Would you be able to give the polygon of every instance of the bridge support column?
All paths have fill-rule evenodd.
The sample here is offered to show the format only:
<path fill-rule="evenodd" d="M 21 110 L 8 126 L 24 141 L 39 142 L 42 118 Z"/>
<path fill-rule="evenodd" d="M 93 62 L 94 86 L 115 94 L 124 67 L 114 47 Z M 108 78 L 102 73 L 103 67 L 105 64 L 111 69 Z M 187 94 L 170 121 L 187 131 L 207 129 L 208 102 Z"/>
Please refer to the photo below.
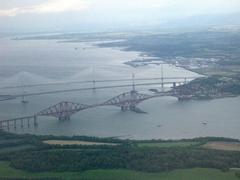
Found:
<path fill-rule="evenodd" d="M 36 128 L 38 125 L 37 120 L 37 116 L 35 114 L 33 118 L 34 118 L 34 127 Z"/>
<path fill-rule="evenodd" d="M 0 122 L 0 130 L 4 129 L 3 128 L 3 124 L 4 123 Z"/>
<path fill-rule="evenodd" d="M 62 116 L 58 117 L 59 121 L 69 121 L 70 120 L 70 116 Z"/>
<path fill-rule="evenodd" d="M 121 111 L 127 111 L 129 109 L 128 106 L 121 106 Z"/>
<path fill-rule="evenodd" d="M 173 88 L 176 88 L 176 82 L 173 83 Z"/>
<path fill-rule="evenodd" d="M 17 127 L 17 122 L 18 121 L 14 120 L 14 127 L 15 131 Z"/>
<path fill-rule="evenodd" d="M 183 96 L 178 96 L 178 101 L 182 101 L 180 102 L 190 100 L 191 98 L 187 96 L 181 95 Z"/>
<path fill-rule="evenodd" d="M 8 132 L 10 129 L 10 124 L 8 120 L 7 122 L 7 126 Z"/>
<path fill-rule="evenodd" d="M 133 111 L 136 110 L 136 106 L 135 105 L 131 105 L 130 104 L 129 109 Z"/>
<path fill-rule="evenodd" d="M 30 128 L 30 118 L 27 119 L 28 123 L 27 121 L 28 124 L 28 128 Z"/>
<path fill-rule="evenodd" d="M 97 90 L 96 89 L 96 82 L 97 81 L 93 80 L 93 91 Z"/>
<path fill-rule="evenodd" d="M 22 130 L 24 126 L 23 123 L 23 119 L 21 119 L 21 126 Z"/>

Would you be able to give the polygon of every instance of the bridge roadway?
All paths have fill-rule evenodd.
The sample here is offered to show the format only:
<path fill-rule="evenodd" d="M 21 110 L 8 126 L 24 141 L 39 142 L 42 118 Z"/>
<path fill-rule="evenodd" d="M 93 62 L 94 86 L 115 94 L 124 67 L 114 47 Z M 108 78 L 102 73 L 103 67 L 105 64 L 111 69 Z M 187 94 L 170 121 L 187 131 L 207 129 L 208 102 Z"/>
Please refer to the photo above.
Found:
<path fill-rule="evenodd" d="M 175 82 L 171 81 L 167 82 L 160 78 L 163 81 L 154 83 L 140 83 L 136 84 L 134 83 L 135 79 L 133 79 L 133 84 L 114 85 L 106 86 L 93 87 L 83 88 L 70 89 L 50 91 L 31 93 L 18 95 L 14 95 L 15 98 L 19 97 L 28 96 L 34 96 L 38 95 L 51 94 L 67 92 L 81 91 L 85 90 L 100 89 L 114 88 L 127 87 L 132 86 L 133 89 L 131 91 L 124 93 L 112 98 L 105 102 L 98 104 L 88 105 L 69 102 L 61 102 L 55 105 L 49 107 L 31 116 L 17 118 L 5 120 L 0 121 L 0 129 L 7 127 L 8 131 L 12 122 L 14 127 L 16 130 L 17 122 L 21 121 L 21 125 L 22 129 L 25 121 L 27 121 L 29 128 L 30 126 L 30 121 L 33 120 L 34 122 L 34 127 L 37 127 L 37 116 L 48 116 L 55 117 L 62 121 L 63 120 L 69 120 L 72 115 L 78 112 L 83 110 L 100 106 L 115 106 L 120 107 L 122 111 L 130 110 L 135 111 L 138 104 L 148 99 L 153 98 L 164 96 L 173 96 L 180 97 L 174 90 L 166 91 L 168 92 L 163 92 L 153 95 L 144 94 L 138 93 L 135 89 L 136 86 L 155 85 L 161 85 L 162 87 L 166 84 L 173 84 L 173 87 L 175 87 L 177 83 L 186 83 L 187 79 L 188 78 L 184 78 L 184 81 L 180 82 Z M 8 99 L 14 96 L 6 96 Z M 146 79 L 140 79 L 145 81 Z"/>
<path fill-rule="evenodd" d="M 5 101 L 9 100 L 16 99 L 16 97 L 12 95 L 0 95 L 0 101 Z"/>
<path fill-rule="evenodd" d="M 34 84 L 30 84 L 14 86 L 10 86 L 0 87 L 0 89 L 9 89 L 26 88 L 34 87 L 47 86 L 64 85 L 77 84 L 94 83 L 114 82 L 121 82 L 132 81 L 132 79 L 109 79 L 105 80 L 94 80 L 80 81 L 62 82 L 43 83 Z M 190 80 L 195 79 L 200 77 L 198 76 L 192 76 L 190 77 L 164 77 L 146 78 L 135 78 L 134 81 L 139 81 L 156 80 Z"/>
<path fill-rule="evenodd" d="M 138 93 L 135 89 L 135 86 L 133 86 L 133 90 L 129 92 L 123 93 L 104 102 L 103 103 L 90 105 L 76 103 L 70 102 L 61 102 L 59 103 L 49 107 L 31 116 L 29 116 L 17 118 L 5 120 L 0 121 L 0 129 L 2 129 L 7 126 L 8 131 L 11 125 L 10 123 L 13 123 L 14 128 L 16 129 L 17 124 L 17 120 L 21 122 L 21 126 L 23 129 L 23 124 L 25 120 L 27 120 L 28 126 L 29 128 L 30 126 L 30 120 L 34 120 L 34 127 L 37 127 L 37 117 L 40 116 L 56 117 L 57 118 L 61 121 L 70 120 L 70 117 L 74 114 L 78 112 L 83 110 L 100 106 L 115 106 L 120 107 L 122 111 L 132 110 L 134 111 L 135 110 L 137 105 L 142 102 L 151 98 L 154 98 L 164 96 L 175 96 L 175 93 L 173 91 L 163 92 L 159 93 L 155 95 L 151 95 Z"/>
<path fill-rule="evenodd" d="M 158 85 L 159 85 L 163 88 L 165 84 L 172 84 L 174 87 L 177 84 L 185 83 L 198 77 L 195 76 L 191 76 L 193 77 L 161 77 L 151 78 L 123 79 L 119 79 L 91 81 L 85 81 L 65 82 L 48 83 L 38 84 L 31 84 L 20 86 L 16 86 L 0 87 L 0 89 L 9 89 L 20 88 L 35 87 L 40 86 L 55 85 L 72 84 L 89 83 L 93 83 L 92 87 L 81 88 L 67 89 L 56 90 L 40 92 L 25 93 L 21 94 L 0 95 L 0 101 L 4 101 L 11 100 L 21 97 L 22 98 L 28 96 L 35 96 L 51 94 L 64 93 L 82 91 L 92 90 L 103 89 L 117 88 L 128 87 L 132 86 L 132 84 L 113 85 L 95 86 L 97 82 L 101 83 L 106 82 L 120 82 L 129 81 L 131 80 L 135 82 L 136 81 L 158 80 L 161 80 L 161 82 L 156 82 L 146 83 L 148 82 L 142 83 L 138 83 L 134 85 L 137 86 Z M 176 80 L 174 81 L 164 81 L 166 80 Z M 181 81 L 175 81 L 177 80 L 183 80 Z"/>
<path fill-rule="evenodd" d="M 25 97 L 30 96 L 35 96 L 51 94 L 65 93 L 72 92 L 85 91 L 89 90 L 106 89 L 117 88 L 130 87 L 133 85 L 131 84 L 123 84 L 121 85 L 115 85 L 105 86 L 91 87 L 83 88 L 65 89 L 59 90 L 47 91 L 41 92 L 27 93 L 23 94 L 9 95 L 9 96 L 13 98 L 8 98 L 7 100 L 13 99 L 25 96 Z M 177 83 L 181 84 L 182 83 L 186 83 L 186 81 L 179 81 L 177 82 L 167 82 L 161 83 L 163 82 L 149 83 L 139 83 L 134 85 L 137 86 L 146 86 L 155 85 L 159 85 L 163 86 L 163 84 L 166 85 L 166 84 L 173 85 Z M 1 100 L 4 101 L 4 100 L 5 99 Z"/>

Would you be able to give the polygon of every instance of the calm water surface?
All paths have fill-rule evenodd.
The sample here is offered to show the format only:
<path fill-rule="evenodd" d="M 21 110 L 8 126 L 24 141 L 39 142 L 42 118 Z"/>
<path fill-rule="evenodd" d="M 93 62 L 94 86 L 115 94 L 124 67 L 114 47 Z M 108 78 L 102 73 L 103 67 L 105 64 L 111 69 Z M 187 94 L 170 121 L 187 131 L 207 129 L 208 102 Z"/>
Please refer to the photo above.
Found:
<path fill-rule="evenodd" d="M 176 98 L 172 97 L 161 97 L 146 101 L 138 106 L 148 114 L 139 114 L 132 112 L 121 112 L 119 108 L 113 106 L 90 109 L 80 112 L 74 115 L 69 122 L 60 122 L 54 118 L 39 117 L 39 129 L 18 129 L 19 134 L 28 132 L 36 134 L 73 135 L 83 135 L 109 137 L 110 136 L 120 136 L 125 138 L 148 139 L 157 138 L 170 139 L 189 138 L 201 136 L 220 136 L 238 138 L 240 139 L 240 116 L 239 112 L 240 102 L 240 97 L 203 101 L 178 102 Z M 110 79 L 125 78 L 130 78 L 133 72 L 137 78 L 161 77 L 161 67 L 152 65 L 137 68 L 133 68 L 123 64 L 126 61 L 142 58 L 140 52 L 125 52 L 118 49 L 105 48 L 101 48 L 91 45 L 91 43 L 58 43 L 53 40 L 40 40 L 16 41 L 3 38 L 0 41 L 0 75 L 1 87 L 8 86 L 50 82 Z M 24 105 L 20 103 L 21 99 L 0 102 L 0 119 L 7 119 L 32 114 L 61 101 L 69 101 L 78 103 L 91 104 L 103 102 L 122 93 L 130 90 L 130 88 L 107 89 L 105 90 L 75 92 L 41 96 L 27 97 L 29 103 Z M 0 94 L 18 94 L 45 91 L 59 89 L 66 89 L 84 87 L 92 87 L 92 83 L 84 84 L 64 85 L 14 89 L 6 90 L 0 89 Z M 195 76 L 197 75 L 186 70 L 169 65 L 163 65 L 164 76 L 170 77 L 183 76 Z M 159 86 L 152 86 L 150 87 L 137 87 L 138 91 L 150 94 L 148 88 L 159 88 Z M 97 83 L 96 86 L 106 85 L 106 83 Z M 120 84 L 115 82 L 107 85 L 111 85 Z M 207 121 L 207 126 L 201 123 Z"/>

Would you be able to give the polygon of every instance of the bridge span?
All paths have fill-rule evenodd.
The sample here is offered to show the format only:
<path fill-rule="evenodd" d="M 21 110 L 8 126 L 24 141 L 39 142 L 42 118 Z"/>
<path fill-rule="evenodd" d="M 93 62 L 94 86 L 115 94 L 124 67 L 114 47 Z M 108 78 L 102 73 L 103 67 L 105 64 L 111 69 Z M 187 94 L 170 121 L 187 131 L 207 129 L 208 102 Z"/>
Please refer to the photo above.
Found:
<path fill-rule="evenodd" d="M 173 91 L 163 92 L 154 95 L 150 95 L 137 92 L 133 86 L 133 90 L 121 94 L 106 101 L 102 103 L 90 105 L 76 103 L 70 102 L 61 102 L 52 106 L 49 107 L 31 116 L 22 117 L 0 121 L 0 129 L 4 129 L 6 127 L 8 130 L 13 126 L 15 130 L 19 121 L 22 129 L 24 126 L 24 122 L 27 122 L 28 127 L 30 127 L 31 122 L 33 119 L 33 123 L 34 127 L 37 127 L 38 123 L 37 122 L 37 117 L 41 116 L 54 117 L 58 119 L 59 121 L 63 121 L 70 120 L 71 116 L 76 113 L 90 108 L 93 108 L 101 106 L 115 106 L 120 107 L 122 111 L 132 110 L 133 111 L 136 109 L 137 105 L 146 100 L 153 98 L 164 96 L 174 96 L 174 95 Z"/>
<path fill-rule="evenodd" d="M 20 127 L 23 128 L 24 128 L 24 124 L 27 123 L 27 127 L 30 128 L 32 120 L 33 122 L 33 126 L 36 128 L 38 126 L 37 119 L 37 115 L 33 115 L 31 116 L 27 116 L 16 118 L 11 119 L 3 120 L 0 121 L 0 130 L 3 129 L 7 128 L 7 130 L 9 130 L 11 126 L 12 127 L 16 130 L 18 125 L 19 125 L 19 121 L 20 123 Z"/>
<path fill-rule="evenodd" d="M 84 83 L 93 83 L 91 87 L 83 87 L 67 89 L 60 89 L 45 91 L 38 92 L 24 91 L 26 92 L 20 94 L 0 95 L 0 101 L 4 101 L 11 100 L 18 98 L 20 98 L 24 99 L 25 97 L 32 96 L 38 96 L 50 94 L 68 93 L 73 92 L 96 90 L 106 89 L 119 88 L 131 87 L 133 85 L 129 83 L 127 84 L 121 84 L 113 85 L 115 84 L 109 85 L 102 85 L 96 86 L 96 83 L 109 82 L 122 82 L 131 80 L 129 79 L 114 79 L 116 80 L 111 80 L 91 81 L 80 81 L 72 82 L 56 83 L 36 84 L 32 84 L 21 86 L 16 86 L 0 87 L 0 89 L 6 89 L 25 88 L 35 87 L 49 85 L 57 85 L 68 84 L 72 84 L 77 83 L 75 84 Z M 160 85 L 162 89 L 163 89 L 165 85 L 171 85 L 172 87 L 176 87 L 177 85 L 184 84 L 192 80 L 197 77 L 166 77 L 162 78 L 148 78 L 134 79 L 134 81 L 147 81 L 152 80 L 156 81 L 157 80 L 161 80 L 158 82 L 139 82 L 135 84 L 136 88 L 138 86 L 151 86 Z"/>
<path fill-rule="evenodd" d="M 116 82 L 131 82 L 132 80 L 131 78 L 127 78 L 125 79 L 110 79 L 94 80 L 76 81 L 55 82 L 43 83 L 30 84 L 20 85 L 4 86 L 0 86 L 0 89 L 18 89 L 36 87 L 51 86 L 64 85 L 81 84 L 103 83 Z M 194 76 L 182 77 L 176 76 L 178 77 L 161 77 L 143 78 L 135 78 L 134 81 L 144 81 L 159 80 L 163 81 L 163 84 L 166 80 L 169 81 L 186 81 L 195 79 L 199 77 L 200 76 Z"/>
<path fill-rule="evenodd" d="M 90 105 L 76 103 L 70 102 L 61 102 L 52 106 L 49 107 L 35 114 L 38 116 L 46 116 L 55 117 L 59 119 L 60 120 L 70 120 L 70 117 L 74 114 L 80 111 L 87 110 L 85 109 L 93 108 L 101 106 L 115 106 L 120 107 L 122 111 L 131 110 L 135 110 L 136 106 L 140 103 L 151 98 L 159 97 L 162 96 L 171 95 L 173 94 L 168 92 L 162 93 L 155 95 L 141 94 L 134 90 L 132 90 L 132 91 L 124 93 L 121 94 L 106 101 L 102 103 Z"/>
<path fill-rule="evenodd" d="M 184 78 L 184 82 L 176 82 L 171 81 L 167 82 L 161 78 L 161 82 L 141 83 L 135 84 L 135 79 L 133 74 L 132 84 L 112 85 L 95 87 L 89 88 L 90 87 L 84 88 L 71 89 L 63 90 L 58 90 L 45 92 L 31 93 L 22 95 L 8 96 L 3 96 L 2 99 L 9 99 L 25 96 L 29 96 L 58 93 L 78 91 L 94 89 L 103 89 L 110 88 L 127 87 L 132 86 L 132 90 L 128 92 L 123 93 L 108 100 L 102 103 L 94 104 L 90 105 L 71 102 L 64 101 L 57 104 L 51 106 L 41 111 L 34 114 L 34 115 L 4 120 L 0 120 L 0 129 L 5 129 L 9 130 L 13 126 L 15 130 L 19 123 L 22 129 L 27 122 L 28 129 L 33 121 L 33 127 L 38 127 L 37 119 L 39 116 L 56 117 L 59 121 L 63 121 L 70 120 L 71 116 L 76 113 L 84 110 L 101 106 L 115 106 L 120 107 L 122 111 L 128 111 L 126 110 L 137 111 L 137 105 L 146 100 L 153 98 L 164 96 L 171 96 L 178 97 L 179 101 L 182 97 L 176 90 L 177 83 L 186 83 L 188 78 Z M 158 85 L 160 84 L 163 90 L 164 84 L 172 84 L 173 89 L 168 91 L 163 91 L 152 95 L 140 93 L 134 89 L 136 86 L 153 85 Z M 38 86 L 42 84 L 31 85 L 34 86 Z M 124 80 L 117 80 L 120 81 L 126 81 Z"/>

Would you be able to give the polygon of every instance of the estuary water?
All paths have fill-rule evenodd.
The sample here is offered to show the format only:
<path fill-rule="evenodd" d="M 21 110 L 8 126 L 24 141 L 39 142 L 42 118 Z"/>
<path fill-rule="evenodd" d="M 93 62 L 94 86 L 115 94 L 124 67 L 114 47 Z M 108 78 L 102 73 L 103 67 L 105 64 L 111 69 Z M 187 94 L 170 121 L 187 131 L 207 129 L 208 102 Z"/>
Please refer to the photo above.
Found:
<path fill-rule="evenodd" d="M 178 77 L 182 76 L 186 77 L 197 76 L 195 73 L 171 65 L 165 64 L 161 66 L 155 65 L 148 65 L 135 68 L 124 64 L 127 61 L 146 58 L 157 58 L 155 57 L 146 57 L 140 52 L 128 52 L 115 48 L 101 48 L 96 46 L 89 42 L 69 43 L 60 43 L 53 40 L 13 40 L 6 38 L 0 38 L 0 44 L 0 95 L 10 94 L 10 95 L 76 88 L 89 87 L 94 87 L 93 83 L 58 85 L 5 89 L 1 87 L 12 86 L 24 86 L 30 84 L 82 81 L 88 80 L 123 79 L 131 79 L 133 72 L 136 78 L 150 78 L 161 77 L 163 68 L 163 73 L 164 77 Z M 47 117 L 38 117 L 39 126 L 37 129 L 31 128 L 17 129 L 18 133 L 48 134 L 61 135 L 80 135 L 110 137 L 116 137 L 136 139 L 171 139 L 190 138 L 202 136 L 219 136 L 236 138 L 240 139 L 240 116 L 239 112 L 240 102 L 240 97 L 212 100 L 198 101 L 178 102 L 175 97 L 163 97 L 146 100 L 138 106 L 147 114 L 140 114 L 132 112 L 122 112 L 118 107 L 110 106 L 104 106 L 86 110 L 79 112 L 72 116 L 70 121 L 60 122 L 55 118 Z M 101 103 L 124 92 L 130 91 L 131 87 L 122 88 L 93 90 L 25 97 L 28 103 L 22 104 L 21 98 L 8 101 L 0 101 L 0 120 L 30 115 L 57 103 L 63 101 L 67 101 L 85 104 L 94 104 Z M 138 92 L 150 94 L 149 88 L 160 88 L 160 84 L 150 86 L 141 86 L 137 87 Z M 95 86 L 126 84 L 131 84 L 131 81 L 121 82 L 95 83 Z M 208 122 L 204 126 L 204 122 Z"/>

